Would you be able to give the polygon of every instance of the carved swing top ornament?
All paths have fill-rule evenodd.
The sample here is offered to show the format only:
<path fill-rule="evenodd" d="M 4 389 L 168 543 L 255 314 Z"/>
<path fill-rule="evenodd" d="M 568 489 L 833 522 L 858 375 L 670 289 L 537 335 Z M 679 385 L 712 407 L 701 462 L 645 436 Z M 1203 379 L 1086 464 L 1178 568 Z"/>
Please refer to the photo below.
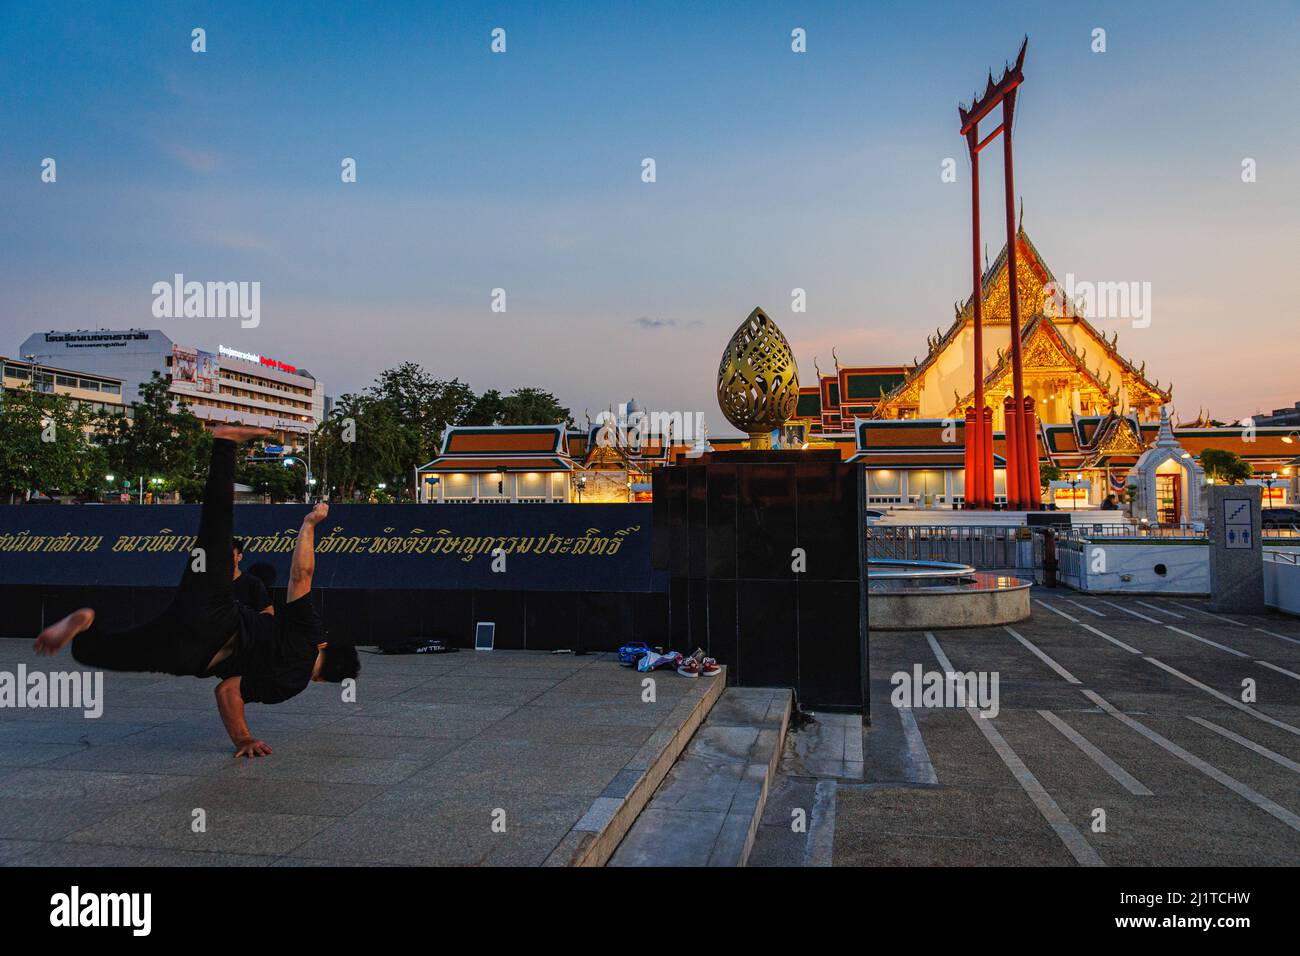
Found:
<path fill-rule="evenodd" d="M 760 308 L 755 308 L 732 336 L 723 353 L 718 371 L 717 394 L 719 405 L 725 417 L 733 426 L 749 435 L 751 449 L 771 448 L 771 432 L 785 424 L 795 413 L 799 391 L 798 372 L 792 349 L 775 322 Z"/>

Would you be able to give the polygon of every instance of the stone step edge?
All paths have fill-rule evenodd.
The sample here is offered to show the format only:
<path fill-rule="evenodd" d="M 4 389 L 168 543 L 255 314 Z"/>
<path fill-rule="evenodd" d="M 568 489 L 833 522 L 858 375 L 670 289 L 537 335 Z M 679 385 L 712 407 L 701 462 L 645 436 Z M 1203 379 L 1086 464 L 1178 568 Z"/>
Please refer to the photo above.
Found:
<path fill-rule="evenodd" d="M 676 708 L 689 707 L 689 711 L 672 732 L 657 731 L 637 755 L 616 777 L 604 795 L 597 797 L 587 812 L 544 860 L 543 866 L 580 867 L 603 867 L 612 855 L 726 689 L 726 666 L 716 677 L 697 678 L 708 683 L 704 694 L 694 701 L 681 701 Z"/>
<path fill-rule="evenodd" d="M 791 690 L 783 696 L 785 704 L 778 733 L 765 767 L 758 799 L 746 828 L 746 835 L 738 859 L 733 863 L 711 856 L 708 865 L 744 867 L 753 848 L 772 784 L 777 774 L 792 715 L 794 694 Z M 737 827 L 743 814 L 735 813 L 729 810 L 721 831 L 723 835 L 729 832 L 728 822 Z M 749 766 L 762 766 L 757 763 Z"/>

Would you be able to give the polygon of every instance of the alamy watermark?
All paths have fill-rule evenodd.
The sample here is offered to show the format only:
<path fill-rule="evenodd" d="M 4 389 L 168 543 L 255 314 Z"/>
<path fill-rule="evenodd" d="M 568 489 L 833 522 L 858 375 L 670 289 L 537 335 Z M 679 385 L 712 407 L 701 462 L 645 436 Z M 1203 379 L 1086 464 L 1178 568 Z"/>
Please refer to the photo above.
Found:
<path fill-rule="evenodd" d="M 152 285 L 153 302 L 152 313 L 155 318 L 240 318 L 242 328 L 256 328 L 260 323 L 260 281 L 199 282 L 185 280 L 183 274 L 176 273 L 171 282 L 159 281 Z"/>
<path fill-rule="evenodd" d="M 894 686 L 890 699 L 895 708 L 976 708 L 983 718 L 994 719 L 999 712 L 999 672 L 954 672 L 924 671 L 920 663 L 914 665 L 912 672 L 900 671 L 891 675 L 891 682 Z"/>
<path fill-rule="evenodd" d="M 1081 317 L 1089 319 L 1114 319 L 1131 321 L 1133 328 L 1148 328 L 1152 319 L 1151 282 L 1125 281 L 1101 282 L 1077 281 L 1073 273 L 1067 273 L 1063 285 L 1053 282 L 1044 286 L 1044 312 L 1052 318 Z"/>
<path fill-rule="evenodd" d="M 663 411 L 647 411 L 636 408 L 629 409 L 628 403 L 621 403 L 616 411 L 603 411 L 595 416 L 595 423 L 600 427 L 594 439 L 597 446 L 639 449 L 645 443 L 683 444 L 704 439 L 707 435 L 703 412 Z"/>
<path fill-rule="evenodd" d="M 28 670 L 25 664 L 19 663 L 16 672 L 0 671 L 0 709 L 53 708 L 81 709 L 86 720 L 99 718 L 103 712 L 103 673 L 98 671 L 45 672 Z"/>

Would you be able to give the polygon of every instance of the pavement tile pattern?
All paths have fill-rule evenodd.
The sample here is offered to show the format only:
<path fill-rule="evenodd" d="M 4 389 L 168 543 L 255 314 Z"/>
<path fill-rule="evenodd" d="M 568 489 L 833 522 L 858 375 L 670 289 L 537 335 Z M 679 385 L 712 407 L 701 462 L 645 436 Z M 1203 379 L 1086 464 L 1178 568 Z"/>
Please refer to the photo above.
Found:
<path fill-rule="evenodd" d="M 314 685 L 281 706 L 248 705 L 251 730 L 275 749 L 270 757 L 237 761 L 215 709 L 212 681 L 147 674 L 104 674 L 104 715 L 94 720 L 68 709 L 0 709 L 0 865 L 277 865 L 540 865 L 581 820 L 648 766 L 704 690 L 703 681 L 656 673 L 654 700 L 644 699 L 641 674 L 619 667 L 612 655 L 554 655 L 542 652 L 464 652 L 441 655 L 391 656 L 365 654 L 355 703 L 344 703 L 335 685 Z M 36 658 L 29 639 L 0 639 L 0 672 L 77 670 L 70 657 Z"/>

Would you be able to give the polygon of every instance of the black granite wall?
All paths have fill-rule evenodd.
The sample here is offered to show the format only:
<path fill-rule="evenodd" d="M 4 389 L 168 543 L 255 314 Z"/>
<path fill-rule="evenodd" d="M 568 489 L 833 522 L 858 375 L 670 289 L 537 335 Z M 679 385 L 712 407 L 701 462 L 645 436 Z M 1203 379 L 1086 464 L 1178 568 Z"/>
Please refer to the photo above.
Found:
<path fill-rule="evenodd" d="M 476 621 L 496 622 L 495 647 L 505 649 L 609 651 L 633 639 L 660 646 L 668 644 L 668 599 L 665 593 L 624 592 L 505 591 L 313 588 L 312 595 L 331 636 L 363 645 L 393 644 L 419 637 L 437 637 L 459 647 L 471 647 Z M 164 608 L 172 593 L 172 588 L 150 587 L 0 585 L 0 636 L 33 639 L 43 626 L 79 607 L 92 606 L 108 627 L 125 627 L 149 619 Z M 284 604 L 284 588 L 271 589 L 276 605 Z"/>
<path fill-rule="evenodd" d="M 672 647 L 688 651 L 698 646 L 729 667 L 729 680 L 741 686 L 792 686 L 803 703 L 860 709 L 866 700 L 867 630 L 861 559 L 860 469 L 842 462 L 836 450 L 732 452 L 655 472 L 652 559 L 656 568 L 669 573 L 669 639 Z M 796 570 L 797 549 L 802 549 L 805 570 Z"/>

